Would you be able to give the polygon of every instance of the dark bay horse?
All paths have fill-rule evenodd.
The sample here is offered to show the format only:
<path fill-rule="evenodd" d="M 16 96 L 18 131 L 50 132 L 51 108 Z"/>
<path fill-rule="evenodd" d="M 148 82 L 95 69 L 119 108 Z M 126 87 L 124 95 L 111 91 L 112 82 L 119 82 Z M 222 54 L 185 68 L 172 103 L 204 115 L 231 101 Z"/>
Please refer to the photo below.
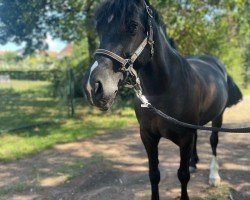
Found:
<path fill-rule="evenodd" d="M 103 3 L 96 12 L 95 17 L 96 23 L 96 27 L 100 40 L 100 49 L 103 49 L 110 53 L 95 54 L 93 63 L 85 75 L 84 82 L 84 89 L 88 99 L 91 104 L 105 111 L 111 107 L 119 89 L 123 84 L 129 74 L 122 68 L 120 62 L 138 53 L 134 62 L 134 68 L 137 72 L 141 81 L 143 92 L 152 105 L 169 115 L 182 121 L 198 125 L 203 125 L 211 121 L 213 126 L 217 127 L 221 127 L 223 113 L 225 109 L 237 103 L 241 100 L 242 96 L 240 91 L 230 76 L 228 76 L 224 66 L 218 59 L 210 56 L 198 56 L 185 59 L 169 44 L 165 31 L 164 25 L 157 13 L 149 4 L 148 0 L 108 0 Z M 181 183 L 181 200 L 188 200 L 187 185 L 190 178 L 189 166 L 197 167 L 195 165 L 198 161 L 196 149 L 197 131 L 192 129 L 185 128 L 175 125 L 152 113 L 145 108 L 142 108 L 140 102 L 136 97 L 135 102 L 135 110 L 140 126 L 140 135 L 148 156 L 149 162 L 149 176 L 151 184 L 152 194 L 152 200 L 159 200 L 159 190 L 158 185 L 160 181 L 160 173 L 158 167 L 158 145 L 161 138 L 166 138 L 172 141 L 179 146 L 181 159 L 178 173 L 178 177 Z M 210 168 L 210 184 L 217 185 L 220 179 L 218 171 L 218 165 L 216 159 L 216 149 L 218 142 L 218 132 L 213 132 L 210 139 L 213 156 Z M 154 42 L 144 43 L 145 39 L 149 41 L 151 35 Z M 152 54 L 152 48 L 155 50 Z"/>

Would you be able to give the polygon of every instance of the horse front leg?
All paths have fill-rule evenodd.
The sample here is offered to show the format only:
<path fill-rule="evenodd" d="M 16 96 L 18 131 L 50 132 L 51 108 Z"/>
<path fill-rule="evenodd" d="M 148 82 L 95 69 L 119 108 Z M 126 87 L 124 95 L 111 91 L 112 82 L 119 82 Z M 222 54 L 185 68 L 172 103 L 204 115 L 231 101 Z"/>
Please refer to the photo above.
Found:
<path fill-rule="evenodd" d="M 159 163 L 158 156 L 158 146 L 160 139 L 160 137 L 153 134 L 147 131 L 145 131 L 141 130 L 140 132 L 141 138 L 146 150 L 148 156 L 149 166 L 149 175 L 151 186 L 151 190 L 152 194 L 151 196 L 151 200 L 159 200 L 159 185 L 158 187 L 160 180 L 160 172 L 158 167 Z"/>
<path fill-rule="evenodd" d="M 190 179 L 190 175 L 189 168 L 190 160 L 192 153 L 193 146 L 195 133 L 189 133 L 189 135 L 187 137 L 183 138 L 182 139 L 180 147 L 180 154 L 181 158 L 180 163 L 180 167 L 178 171 L 178 177 L 181 183 L 181 200 L 189 200 L 188 194 L 187 191 L 187 186 Z"/>

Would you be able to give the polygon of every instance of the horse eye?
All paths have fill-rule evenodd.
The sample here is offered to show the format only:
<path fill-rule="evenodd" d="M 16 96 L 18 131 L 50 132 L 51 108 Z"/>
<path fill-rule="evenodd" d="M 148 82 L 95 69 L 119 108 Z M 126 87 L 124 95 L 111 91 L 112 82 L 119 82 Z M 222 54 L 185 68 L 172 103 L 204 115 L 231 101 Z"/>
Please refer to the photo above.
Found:
<path fill-rule="evenodd" d="M 130 34 L 135 35 L 138 29 L 138 23 L 134 22 L 136 21 L 131 21 L 128 26 L 128 31 Z"/>

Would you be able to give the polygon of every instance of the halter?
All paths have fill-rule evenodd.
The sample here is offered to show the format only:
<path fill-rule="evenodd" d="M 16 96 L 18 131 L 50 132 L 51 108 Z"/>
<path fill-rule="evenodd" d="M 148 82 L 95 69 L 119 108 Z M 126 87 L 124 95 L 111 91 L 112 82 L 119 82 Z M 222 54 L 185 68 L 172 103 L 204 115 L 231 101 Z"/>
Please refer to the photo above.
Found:
<path fill-rule="evenodd" d="M 139 46 L 135 52 L 130 58 L 126 59 L 118 55 L 117 54 L 105 49 L 97 49 L 94 54 L 95 55 L 100 55 L 109 57 L 118 62 L 122 65 L 121 70 L 125 72 L 129 72 L 132 76 L 138 77 L 137 76 L 136 72 L 133 67 L 134 63 L 141 54 L 147 45 L 147 44 L 150 45 L 151 51 L 151 57 L 152 57 L 154 53 L 154 49 L 153 30 L 152 22 L 153 16 L 153 12 L 151 8 L 147 5 L 145 1 L 144 2 L 145 4 L 148 17 L 148 24 L 149 30 L 146 37 Z"/>

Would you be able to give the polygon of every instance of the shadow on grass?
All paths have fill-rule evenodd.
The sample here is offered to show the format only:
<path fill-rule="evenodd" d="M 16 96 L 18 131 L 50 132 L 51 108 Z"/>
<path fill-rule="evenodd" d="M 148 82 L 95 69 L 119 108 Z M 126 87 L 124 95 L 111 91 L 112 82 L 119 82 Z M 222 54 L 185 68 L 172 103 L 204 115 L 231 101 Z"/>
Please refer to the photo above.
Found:
<path fill-rule="evenodd" d="M 23 90 L 19 91 L 18 86 L 10 88 L 4 88 L 0 89 L 0 93 L 1 97 L 0 106 L 1 111 L 0 114 L 1 119 L 0 124 L 0 130 L 15 128 L 22 126 L 50 120 L 51 119 L 62 117 L 65 113 L 63 110 L 63 103 L 59 100 L 52 97 L 50 90 L 51 85 L 44 85 L 38 86 L 36 82 L 36 87 L 32 89 L 32 85 L 27 87 L 27 90 Z M 64 109 L 66 111 L 66 105 Z M 30 84 L 33 82 L 29 82 Z"/>
<path fill-rule="evenodd" d="M 0 130 L 12 129 L 25 126 L 47 121 L 54 119 L 61 119 L 67 117 L 67 100 L 63 98 L 54 98 L 52 94 L 52 86 L 48 84 L 41 83 L 41 85 L 35 82 L 30 82 L 26 83 L 30 86 L 25 86 L 25 90 L 21 86 L 15 85 L 10 88 L 0 88 L 0 93 L 1 97 L 0 106 L 1 111 L 0 114 Z M 86 102 L 83 101 L 83 99 L 75 100 L 76 107 L 75 109 L 77 112 L 76 118 L 85 118 L 86 115 L 101 116 L 99 117 L 117 115 L 118 117 L 122 115 L 124 117 L 130 118 L 134 118 L 134 114 L 135 113 L 131 112 L 132 102 L 124 102 L 120 101 L 114 105 L 110 111 L 105 113 L 89 107 Z M 21 82 L 17 82 L 16 84 L 24 84 Z M 127 112 L 122 108 L 127 108 Z"/>

